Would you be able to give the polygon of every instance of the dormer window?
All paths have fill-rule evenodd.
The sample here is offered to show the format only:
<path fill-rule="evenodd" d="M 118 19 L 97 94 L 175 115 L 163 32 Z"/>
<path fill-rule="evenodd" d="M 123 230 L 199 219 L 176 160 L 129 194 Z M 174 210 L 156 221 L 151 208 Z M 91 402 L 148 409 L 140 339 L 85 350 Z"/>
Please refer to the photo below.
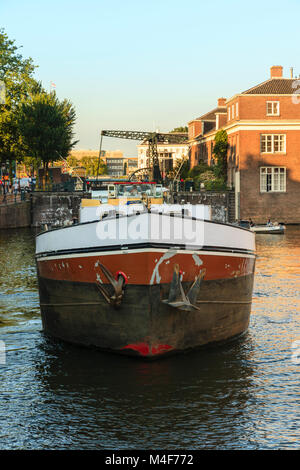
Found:
<path fill-rule="evenodd" d="M 279 101 L 267 101 L 266 105 L 267 107 L 267 116 L 279 116 Z"/>

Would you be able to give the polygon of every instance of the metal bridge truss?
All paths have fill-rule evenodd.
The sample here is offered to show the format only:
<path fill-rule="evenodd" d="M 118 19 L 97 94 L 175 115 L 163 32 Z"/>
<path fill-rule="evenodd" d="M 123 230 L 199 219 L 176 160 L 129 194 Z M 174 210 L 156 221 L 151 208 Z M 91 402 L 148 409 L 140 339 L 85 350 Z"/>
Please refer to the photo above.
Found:
<path fill-rule="evenodd" d="M 188 139 L 188 133 L 165 133 L 153 132 L 133 131 L 111 130 L 102 130 L 101 135 L 99 158 L 99 164 L 100 162 L 100 157 L 101 153 L 102 141 L 103 136 L 126 139 L 131 140 L 137 140 L 145 142 L 148 142 L 149 152 L 149 160 L 152 173 L 152 177 L 153 181 L 160 182 L 162 181 L 159 165 L 158 151 L 157 147 L 159 143 L 168 144 L 181 144 L 187 143 Z"/>

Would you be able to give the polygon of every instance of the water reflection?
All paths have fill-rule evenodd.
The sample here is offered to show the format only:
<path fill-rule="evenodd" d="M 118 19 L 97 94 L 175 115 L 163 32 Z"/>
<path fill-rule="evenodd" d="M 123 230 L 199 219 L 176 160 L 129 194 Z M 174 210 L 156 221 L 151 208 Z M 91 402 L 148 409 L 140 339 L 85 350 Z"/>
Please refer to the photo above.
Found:
<path fill-rule="evenodd" d="M 19 230 L 10 230 L 0 231 L 0 325 L 11 326 L 18 322 L 30 321 L 34 316 L 39 317 L 39 305 L 38 301 L 36 271 L 34 259 L 34 238 L 32 233 L 29 229 Z"/>
<path fill-rule="evenodd" d="M 47 398 L 47 408 L 52 410 L 51 414 L 59 427 L 63 416 L 64 428 L 68 427 L 71 431 L 73 445 L 82 446 L 85 440 L 88 448 L 112 448 L 116 447 L 131 448 L 170 448 L 207 446 L 216 447 L 222 445 L 220 439 L 225 440 L 230 436 L 240 440 L 240 428 L 245 410 L 250 402 L 254 402 L 251 383 L 252 367 L 249 357 L 251 346 L 251 338 L 245 343 L 245 339 L 222 348 L 175 357 L 151 363 L 146 363 L 124 357 L 113 356 L 46 340 L 40 344 L 40 352 L 35 357 L 35 382 L 40 383 L 39 388 Z M 80 436 L 76 430 L 80 422 Z"/>
<path fill-rule="evenodd" d="M 259 235 L 257 239 L 258 256 L 251 321 L 248 333 L 241 339 L 228 345 L 148 363 L 69 345 L 47 338 L 41 331 L 35 270 L 33 237 L 30 230 L 0 233 L 0 339 L 5 341 L 7 348 L 6 366 L 1 365 L 0 448 L 49 449 L 197 449 L 262 449 L 297 448 L 299 440 L 299 365 L 291 360 L 291 346 L 293 341 L 300 338 L 299 303 L 299 274 L 300 228 L 289 228 L 284 236 Z"/>

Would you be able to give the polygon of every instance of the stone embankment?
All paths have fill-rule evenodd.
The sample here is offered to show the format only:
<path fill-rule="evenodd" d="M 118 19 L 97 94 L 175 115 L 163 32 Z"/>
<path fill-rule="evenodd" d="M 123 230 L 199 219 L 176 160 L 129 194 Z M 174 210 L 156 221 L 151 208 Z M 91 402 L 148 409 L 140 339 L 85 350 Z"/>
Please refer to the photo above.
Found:
<path fill-rule="evenodd" d="M 70 193 L 64 192 L 59 193 L 49 192 L 33 192 L 22 197 L 9 194 L 4 198 L 2 194 L 0 197 L 0 229 L 29 227 L 42 228 L 46 225 L 53 228 L 71 224 L 79 219 L 79 210 L 81 198 L 89 198 L 91 195 L 81 192 L 74 192 Z"/>
<path fill-rule="evenodd" d="M 49 228 L 61 227 L 66 225 L 70 225 L 78 221 L 80 204 L 82 198 L 90 198 L 92 194 L 79 191 L 74 192 L 34 192 L 30 194 L 26 194 L 26 200 L 21 200 L 20 196 L 7 195 L 5 201 L 3 201 L 3 196 L 0 196 L 0 229 L 25 227 L 44 228 L 45 224 Z M 212 219 L 221 222 L 232 222 L 234 219 L 234 200 L 229 192 L 179 192 L 174 194 L 174 203 L 187 203 L 211 205 Z"/>
<path fill-rule="evenodd" d="M 234 191 L 200 191 L 198 192 L 178 192 L 174 194 L 174 203 L 183 203 L 200 204 L 209 205 L 211 208 L 211 215 L 213 220 L 225 223 L 229 222 L 230 223 L 234 222 L 235 218 L 235 206 Z"/>
<path fill-rule="evenodd" d="M 77 192 L 36 192 L 32 193 L 31 198 L 32 217 L 31 226 L 36 228 L 46 226 L 53 228 L 68 225 L 78 221 L 80 204 L 82 198 L 90 198 L 92 193 L 86 193 L 79 191 Z"/>
<path fill-rule="evenodd" d="M 31 209 L 30 200 L 25 199 L 19 195 L 7 194 L 6 196 L 0 195 L 0 229 L 6 229 L 28 227 L 31 225 Z"/>

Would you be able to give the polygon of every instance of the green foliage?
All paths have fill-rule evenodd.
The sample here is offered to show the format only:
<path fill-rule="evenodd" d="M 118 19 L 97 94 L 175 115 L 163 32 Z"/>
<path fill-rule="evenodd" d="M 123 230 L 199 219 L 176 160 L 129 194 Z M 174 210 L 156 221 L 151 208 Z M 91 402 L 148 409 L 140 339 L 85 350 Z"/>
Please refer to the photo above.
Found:
<path fill-rule="evenodd" d="M 73 140 L 73 128 L 75 121 L 75 111 L 71 103 L 67 100 L 59 101 L 54 93 L 47 94 L 39 83 L 32 77 L 36 67 L 31 58 L 24 59 L 19 52 L 14 40 L 10 40 L 4 30 L 0 28 L 0 80 L 5 84 L 5 103 L 0 106 L 0 161 L 10 161 L 10 169 L 13 161 L 22 161 L 32 169 L 37 169 L 42 161 L 46 170 L 50 162 L 57 160 L 59 156 L 66 158 L 69 152 L 76 144 Z"/>
<path fill-rule="evenodd" d="M 177 133 L 175 132 L 182 133 L 187 133 L 188 131 L 188 127 L 186 126 L 182 127 L 179 127 L 175 128 L 169 132 L 173 133 Z"/>
<path fill-rule="evenodd" d="M 49 163 L 57 160 L 59 156 L 66 158 L 72 148 L 76 145 L 77 141 L 72 141 L 73 137 L 73 127 L 75 123 L 76 117 L 75 111 L 71 103 L 67 100 L 59 101 L 54 92 L 50 93 L 42 92 L 30 96 L 30 100 L 22 102 L 18 114 L 18 125 L 24 141 L 27 155 L 39 160 L 43 163 L 44 168 L 48 168 Z"/>
<path fill-rule="evenodd" d="M 207 190 L 224 190 L 226 189 L 226 185 L 223 178 L 217 177 L 215 173 L 213 168 L 209 167 L 208 168 L 208 169 L 199 174 L 195 177 L 194 176 L 195 189 L 199 190 L 199 189 L 203 188 Z"/>
<path fill-rule="evenodd" d="M 33 73 L 36 67 L 33 64 L 32 59 L 23 59 L 22 55 L 17 52 L 19 48 L 15 45 L 15 41 L 9 39 L 3 29 L 0 29 L 0 80 L 5 84 L 5 104 L 0 105 L 0 162 L 9 160 L 11 168 L 12 160 L 19 161 L 25 156 L 22 136 L 19 131 L 17 118 L 16 114 L 21 101 L 26 100 L 30 93 L 41 89 L 41 85 L 33 78 Z"/>
<path fill-rule="evenodd" d="M 79 161 L 76 159 L 77 158 L 71 155 L 69 155 L 66 160 L 67 160 L 67 162 L 70 168 L 72 168 L 72 169 L 78 166 L 79 166 Z"/>
<path fill-rule="evenodd" d="M 223 178 L 225 184 L 227 180 L 227 158 L 228 140 L 228 136 L 226 130 L 221 130 L 216 133 L 214 141 L 215 143 L 213 149 L 213 156 L 215 164 L 214 167 L 214 172 L 217 178 Z"/>
<path fill-rule="evenodd" d="M 190 166 L 189 161 L 190 160 L 186 159 L 182 162 L 182 159 L 178 159 L 180 160 L 177 160 L 173 169 L 173 170 L 168 173 L 168 177 L 172 179 L 176 177 L 175 176 L 180 179 L 184 179 L 188 178 L 189 174 Z"/>
<path fill-rule="evenodd" d="M 15 44 L 15 40 L 10 40 L 4 30 L 0 28 L 0 80 L 4 82 L 6 89 L 6 102 L 5 106 L 10 108 L 17 104 L 35 88 L 39 88 L 40 86 L 33 77 L 33 74 L 36 67 L 31 58 L 25 59 L 18 52 L 18 48 Z"/>
<path fill-rule="evenodd" d="M 187 165 L 186 172 L 180 176 L 185 179 L 192 178 L 194 182 L 194 186 L 196 190 L 200 190 L 202 188 L 213 191 L 213 190 L 217 191 L 226 189 L 226 184 L 223 177 L 218 176 L 216 170 L 217 166 L 210 166 L 201 160 L 198 165 L 189 170 Z"/>
<path fill-rule="evenodd" d="M 89 157 L 85 156 L 87 157 L 82 157 L 80 161 L 80 165 L 86 169 L 86 176 L 91 177 L 97 176 L 97 170 L 99 175 L 107 174 L 107 167 L 102 159 L 100 159 L 99 168 L 99 172 L 98 169 L 98 158 L 93 158 Z"/>
<path fill-rule="evenodd" d="M 206 181 L 204 184 L 204 188 L 209 191 L 219 191 L 226 190 L 226 183 L 225 183 L 223 178 L 221 178 L 213 177 L 215 178 L 210 181 Z"/>
<path fill-rule="evenodd" d="M 220 167 L 216 164 L 217 165 L 210 166 L 201 160 L 198 165 L 194 167 L 190 170 L 189 175 L 193 180 L 195 185 L 195 189 L 198 190 L 202 188 L 206 190 L 215 191 L 226 190 L 226 182 L 223 176 L 220 171 Z"/>
<path fill-rule="evenodd" d="M 40 162 L 35 159 L 31 157 L 25 156 L 22 160 L 22 162 L 25 166 L 26 170 L 26 173 L 32 176 L 38 172 Z"/>
<path fill-rule="evenodd" d="M 98 166 L 98 158 L 86 156 L 84 156 L 79 160 L 74 157 L 75 156 L 70 155 L 67 159 L 68 164 L 72 169 L 80 166 L 81 167 L 85 168 L 86 172 L 86 177 L 92 177 L 97 176 Z M 107 167 L 102 159 L 100 159 L 99 170 L 98 175 L 102 175 L 107 174 Z"/>
<path fill-rule="evenodd" d="M 210 168 L 205 162 L 201 161 L 200 160 L 199 164 L 192 168 L 189 172 L 189 176 L 194 179 L 198 177 L 203 173 L 211 169 Z"/>

